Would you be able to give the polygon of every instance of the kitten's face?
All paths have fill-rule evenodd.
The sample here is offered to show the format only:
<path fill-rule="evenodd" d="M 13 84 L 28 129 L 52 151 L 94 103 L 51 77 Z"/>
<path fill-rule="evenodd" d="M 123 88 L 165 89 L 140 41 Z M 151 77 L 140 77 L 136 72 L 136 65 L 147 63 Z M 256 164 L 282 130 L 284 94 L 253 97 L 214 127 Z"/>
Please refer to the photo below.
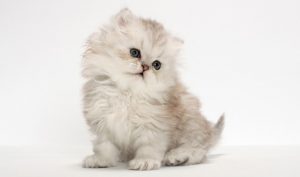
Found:
<path fill-rule="evenodd" d="M 165 31 L 162 25 L 154 21 L 139 18 L 135 16 L 127 9 L 123 9 L 113 18 L 111 24 L 102 29 L 102 31 L 94 33 L 90 38 L 88 42 L 88 49 L 85 55 L 85 67 L 84 74 L 88 77 L 96 77 L 99 75 L 106 75 L 114 81 L 119 86 L 124 89 L 130 89 L 137 92 L 150 90 L 155 91 L 163 91 L 169 88 L 175 84 L 177 75 L 176 72 L 176 60 L 182 41 L 173 37 Z"/>

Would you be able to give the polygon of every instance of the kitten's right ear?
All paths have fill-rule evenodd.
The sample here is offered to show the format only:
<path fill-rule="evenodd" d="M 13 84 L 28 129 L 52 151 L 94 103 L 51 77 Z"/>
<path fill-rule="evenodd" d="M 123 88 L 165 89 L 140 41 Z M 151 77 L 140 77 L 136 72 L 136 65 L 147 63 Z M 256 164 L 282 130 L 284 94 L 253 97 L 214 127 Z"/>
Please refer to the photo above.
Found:
<path fill-rule="evenodd" d="M 134 15 L 132 13 L 128 8 L 123 8 L 125 9 L 122 9 L 119 13 L 115 15 L 113 19 L 115 24 L 119 27 L 125 27 L 134 19 Z"/>

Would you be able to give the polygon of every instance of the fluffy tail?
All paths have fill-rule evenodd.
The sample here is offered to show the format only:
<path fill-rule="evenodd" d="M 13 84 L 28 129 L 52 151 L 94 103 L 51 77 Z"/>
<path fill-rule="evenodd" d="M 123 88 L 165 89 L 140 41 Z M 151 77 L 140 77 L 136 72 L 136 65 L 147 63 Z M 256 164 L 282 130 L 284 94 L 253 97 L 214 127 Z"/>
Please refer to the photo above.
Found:
<path fill-rule="evenodd" d="M 222 132 L 224 128 L 225 117 L 224 113 L 223 113 L 217 122 L 213 127 L 214 131 L 211 143 L 211 146 L 214 146 L 216 143 L 217 145 L 217 143 L 221 136 Z"/>
<path fill-rule="evenodd" d="M 224 113 L 223 113 L 216 124 L 214 126 L 215 131 L 215 135 L 220 136 L 224 128 L 225 117 Z"/>

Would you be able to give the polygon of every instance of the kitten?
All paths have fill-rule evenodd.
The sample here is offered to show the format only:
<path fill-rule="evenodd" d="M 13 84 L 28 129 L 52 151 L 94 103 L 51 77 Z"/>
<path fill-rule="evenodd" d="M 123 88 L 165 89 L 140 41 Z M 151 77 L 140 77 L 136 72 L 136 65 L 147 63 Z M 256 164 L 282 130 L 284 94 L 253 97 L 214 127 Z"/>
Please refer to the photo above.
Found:
<path fill-rule="evenodd" d="M 176 61 L 183 42 L 167 32 L 161 24 L 152 20 L 140 18 L 132 14 L 130 10 L 123 9 L 111 19 L 110 24 L 91 35 L 87 42 L 87 48 L 83 57 L 83 75 L 87 80 L 84 89 L 84 112 L 87 123 L 96 137 L 93 143 L 94 154 L 85 158 L 83 162 L 83 167 L 90 168 L 113 167 L 119 161 L 128 162 L 128 168 L 135 170 L 148 170 L 157 169 L 164 165 L 172 166 L 198 164 L 204 159 L 208 151 L 217 141 L 222 131 L 224 122 L 223 115 L 214 126 L 199 112 L 200 104 L 196 98 L 188 92 L 178 79 L 176 68 Z"/>

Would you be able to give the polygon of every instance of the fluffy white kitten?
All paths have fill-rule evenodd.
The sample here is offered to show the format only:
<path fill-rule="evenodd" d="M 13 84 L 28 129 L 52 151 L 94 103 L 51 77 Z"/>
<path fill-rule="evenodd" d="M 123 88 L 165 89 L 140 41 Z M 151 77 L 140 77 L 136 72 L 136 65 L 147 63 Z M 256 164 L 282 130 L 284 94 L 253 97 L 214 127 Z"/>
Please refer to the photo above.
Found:
<path fill-rule="evenodd" d="M 118 161 L 129 161 L 127 168 L 137 170 L 146 170 L 157 169 L 162 165 L 187 165 L 201 163 L 210 148 L 215 144 L 221 133 L 223 126 L 223 115 L 219 120 L 217 124 L 213 125 L 205 119 L 199 111 L 200 105 L 197 98 L 190 94 L 179 82 L 176 69 L 176 61 L 183 42 L 167 32 L 161 24 L 152 20 L 140 18 L 133 15 L 128 9 L 124 9 L 114 16 L 109 24 L 91 35 L 87 42 L 87 49 L 84 54 L 83 67 L 83 76 L 88 80 L 84 87 L 84 112 L 87 123 L 96 137 L 93 148 L 94 154 L 85 158 L 83 162 L 83 167 L 91 168 L 115 166 Z"/>

